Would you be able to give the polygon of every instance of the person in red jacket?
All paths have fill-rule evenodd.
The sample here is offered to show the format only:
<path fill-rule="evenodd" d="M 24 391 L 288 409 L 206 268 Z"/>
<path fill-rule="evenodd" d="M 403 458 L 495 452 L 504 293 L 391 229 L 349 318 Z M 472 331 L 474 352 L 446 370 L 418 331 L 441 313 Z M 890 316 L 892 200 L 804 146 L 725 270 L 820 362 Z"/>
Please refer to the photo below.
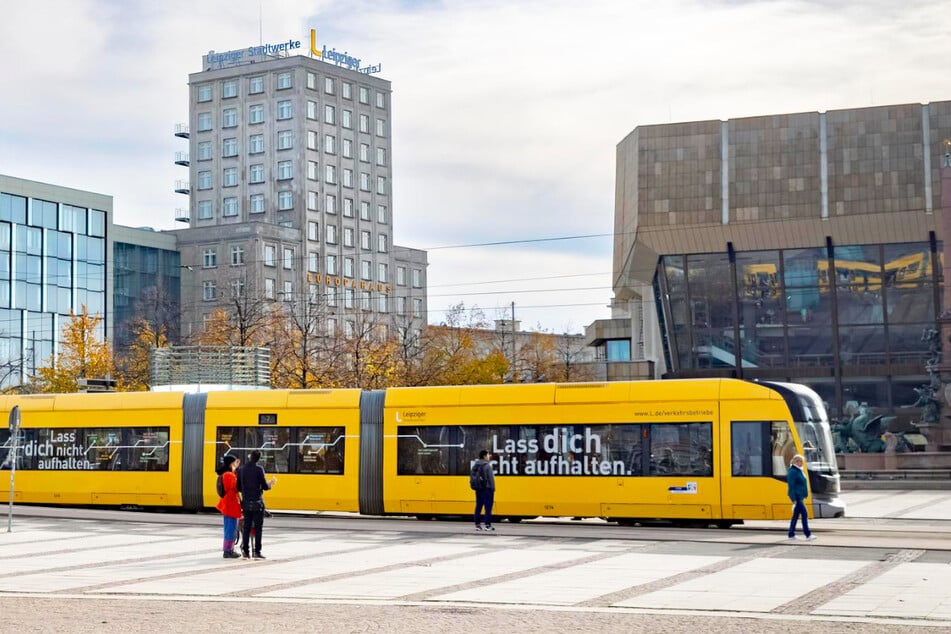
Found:
<path fill-rule="evenodd" d="M 238 495 L 236 471 L 240 463 L 239 459 L 231 455 L 224 455 L 222 462 L 222 482 L 224 493 L 216 507 L 223 515 L 224 527 L 223 558 L 228 559 L 238 558 L 242 556 L 233 549 L 237 535 L 238 522 L 242 515 L 241 502 Z"/>

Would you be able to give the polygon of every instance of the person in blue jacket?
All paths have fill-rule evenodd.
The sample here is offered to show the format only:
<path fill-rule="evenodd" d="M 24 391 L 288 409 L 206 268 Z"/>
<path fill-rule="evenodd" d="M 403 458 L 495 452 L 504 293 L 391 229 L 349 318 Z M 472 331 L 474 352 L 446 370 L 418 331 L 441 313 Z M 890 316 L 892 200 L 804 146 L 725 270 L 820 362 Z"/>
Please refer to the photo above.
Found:
<path fill-rule="evenodd" d="M 808 523 L 808 512 L 803 501 L 808 497 L 808 489 L 806 476 L 803 469 L 804 459 L 802 455 L 796 454 L 791 460 L 787 474 L 788 496 L 793 503 L 793 512 L 788 531 L 788 539 L 796 539 L 796 529 L 797 521 L 801 516 L 804 538 L 808 540 L 815 539 L 810 530 Z"/>

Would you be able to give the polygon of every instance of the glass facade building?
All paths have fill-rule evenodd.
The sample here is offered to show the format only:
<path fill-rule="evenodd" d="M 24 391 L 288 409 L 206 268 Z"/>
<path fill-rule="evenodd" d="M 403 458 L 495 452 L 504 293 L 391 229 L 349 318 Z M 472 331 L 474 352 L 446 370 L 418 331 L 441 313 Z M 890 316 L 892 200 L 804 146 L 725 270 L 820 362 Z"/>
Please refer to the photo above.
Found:
<path fill-rule="evenodd" d="M 933 355 L 927 332 L 938 328 L 944 292 L 944 241 L 942 215 L 951 213 L 951 201 L 942 190 L 943 140 L 951 137 L 951 101 L 636 127 L 617 147 L 612 318 L 588 327 L 591 344 L 608 346 L 622 333 L 630 339 L 631 363 L 647 362 L 653 378 L 715 376 L 792 381 L 809 385 L 823 397 L 833 415 L 842 416 L 863 403 L 882 412 L 899 412 L 917 401 L 916 388 L 929 381 L 925 363 Z"/>
<path fill-rule="evenodd" d="M 71 313 L 80 313 L 85 306 L 89 313 L 102 316 L 100 337 L 108 337 L 111 324 L 107 299 L 112 282 L 107 279 L 106 263 L 112 208 L 112 197 L 13 178 L 0 175 L 0 388 L 24 383 L 57 352 L 63 326 Z"/>
<path fill-rule="evenodd" d="M 730 375 L 745 378 L 793 378 L 816 389 L 828 403 L 864 402 L 889 409 L 913 403 L 917 398 L 913 389 L 926 381 L 922 366 L 929 353 L 929 344 L 922 334 L 935 326 L 942 288 L 940 243 L 925 242 L 756 251 L 716 254 L 662 255 L 655 282 L 661 302 L 661 328 L 665 342 L 666 365 L 674 376 L 708 375 L 712 371 L 730 369 Z M 836 379 L 841 387 L 841 396 L 836 394 Z"/>

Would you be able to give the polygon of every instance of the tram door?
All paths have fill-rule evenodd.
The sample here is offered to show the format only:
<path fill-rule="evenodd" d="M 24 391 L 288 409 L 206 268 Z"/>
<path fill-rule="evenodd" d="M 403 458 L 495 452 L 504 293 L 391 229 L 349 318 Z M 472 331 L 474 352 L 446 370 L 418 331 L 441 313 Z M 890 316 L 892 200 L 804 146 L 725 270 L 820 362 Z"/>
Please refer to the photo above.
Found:
<path fill-rule="evenodd" d="M 783 420 L 754 419 L 750 417 L 750 412 L 757 412 L 757 408 L 751 408 L 748 404 L 724 402 L 721 409 L 720 454 L 723 514 L 724 518 L 749 519 L 783 519 L 791 517 L 791 506 L 786 494 L 786 465 L 795 452 L 795 445 L 787 422 Z"/>

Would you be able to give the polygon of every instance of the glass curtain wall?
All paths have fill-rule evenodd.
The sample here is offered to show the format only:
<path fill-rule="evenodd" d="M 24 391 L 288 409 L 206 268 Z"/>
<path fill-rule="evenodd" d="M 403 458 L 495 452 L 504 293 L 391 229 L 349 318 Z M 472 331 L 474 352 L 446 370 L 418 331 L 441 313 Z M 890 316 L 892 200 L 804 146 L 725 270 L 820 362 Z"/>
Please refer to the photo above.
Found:
<path fill-rule="evenodd" d="M 933 252 L 928 242 L 836 246 L 832 257 L 822 248 L 736 252 L 734 268 L 725 254 L 671 255 L 660 258 L 656 287 L 663 325 L 663 339 L 674 376 L 694 376 L 726 370 L 745 378 L 784 378 L 805 383 L 820 391 L 834 410 L 840 413 L 850 403 L 891 409 L 914 402 L 914 387 L 926 381 L 924 366 L 929 350 L 922 333 L 935 326 L 941 291 L 942 260 L 940 243 Z"/>

